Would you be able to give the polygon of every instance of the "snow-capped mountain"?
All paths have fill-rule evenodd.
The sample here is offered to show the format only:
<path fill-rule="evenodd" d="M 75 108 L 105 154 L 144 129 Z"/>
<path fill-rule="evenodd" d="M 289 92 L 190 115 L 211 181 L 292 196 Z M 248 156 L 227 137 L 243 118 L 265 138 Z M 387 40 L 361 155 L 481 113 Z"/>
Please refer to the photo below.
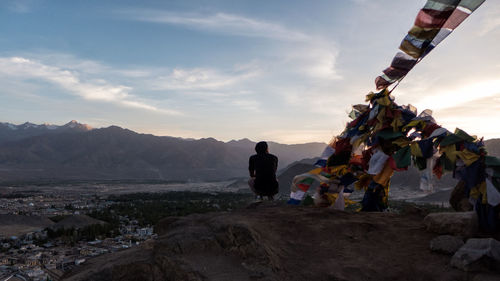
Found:
<path fill-rule="evenodd" d="M 6 123 L 0 122 L 0 143 L 20 140 L 25 138 L 37 136 L 49 133 L 72 132 L 70 131 L 79 132 L 83 132 L 88 131 L 93 129 L 89 125 L 85 124 L 81 124 L 74 120 L 73 120 L 63 125 L 55 125 L 46 123 L 42 124 L 36 124 L 28 122 L 23 123 L 18 125 L 10 123 Z"/>

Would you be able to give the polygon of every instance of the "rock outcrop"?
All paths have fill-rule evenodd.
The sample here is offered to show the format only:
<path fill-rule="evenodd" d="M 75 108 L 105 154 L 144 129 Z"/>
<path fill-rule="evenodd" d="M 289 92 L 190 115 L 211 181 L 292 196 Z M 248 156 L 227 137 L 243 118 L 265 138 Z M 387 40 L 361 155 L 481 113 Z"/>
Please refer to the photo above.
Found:
<path fill-rule="evenodd" d="M 490 238 L 472 238 L 467 241 L 454 255 L 451 260 L 451 266 L 467 271 L 476 271 L 481 270 L 496 269 L 500 268 L 500 241 Z"/>
<path fill-rule="evenodd" d="M 441 253 L 446 254 L 452 255 L 464 245 L 462 238 L 456 236 L 446 235 L 441 235 L 431 240 L 430 245 L 430 249 L 433 251 Z"/>
<path fill-rule="evenodd" d="M 477 216 L 475 212 L 443 212 L 441 213 L 432 213 L 426 216 L 424 220 L 424 223 L 428 231 L 434 232 L 440 234 L 445 234 L 461 236 L 466 237 L 470 237 L 474 235 L 477 231 L 478 227 Z"/>

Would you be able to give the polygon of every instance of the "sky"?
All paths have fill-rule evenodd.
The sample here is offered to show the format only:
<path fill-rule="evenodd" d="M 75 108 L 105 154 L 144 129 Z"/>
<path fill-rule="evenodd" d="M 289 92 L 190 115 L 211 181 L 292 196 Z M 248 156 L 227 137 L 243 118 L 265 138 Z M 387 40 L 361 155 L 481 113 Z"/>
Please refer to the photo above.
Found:
<path fill-rule="evenodd" d="M 283 143 L 326 142 L 343 131 L 352 105 L 365 102 L 365 95 L 375 90 L 374 80 L 390 63 L 401 41 L 413 24 L 415 17 L 426 1 L 410 0 L 317 0 L 313 1 L 277 0 L 172 0 L 168 1 L 90 0 L 1 0 L 0 7 L 0 121 L 18 124 L 26 122 L 63 125 L 73 119 L 97 128 L 115 125 L 141 133 L 188 138 L 212 137 L 222 141 L 246 138 L 256 141 L 267 140 Z M 430 108 L 437 123 L 452 131 L 458 126 L 470 134 L 488 138 L 500 138 L 500 0 L 488 0 L 412 70 L 393 93 L 398 104 L 413 104 L 420 111 Z"/>

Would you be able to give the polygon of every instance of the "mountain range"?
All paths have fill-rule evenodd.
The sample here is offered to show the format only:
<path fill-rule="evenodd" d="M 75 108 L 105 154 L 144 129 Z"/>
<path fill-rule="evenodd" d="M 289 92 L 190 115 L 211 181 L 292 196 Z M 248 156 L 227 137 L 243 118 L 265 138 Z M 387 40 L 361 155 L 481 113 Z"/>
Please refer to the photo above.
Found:
<path fill-rule="evenodd" d="M 254 153 L 255 142 L 248 139 L 235 140 L 224 142 L 211 138 L 197 139 L 185 139 L 176 137 L 142 134 L 115 126 L 96 129 L 73 120 L 65 125 L 35 124 L 27 122 L 19 125 L 0 123 L 0 183 L 50 181 L 95 180 L 142 180 L 177 181 L 205 181 L 222 180 L 247 177 L 248 157 Z M 326 143 L 311 143 L 290 145 L 269 142 L 270 152 L 279 156 L 280 182 L 288 184 L 293 176 L 307 171 L 313 167 L 314 157 L 320 155 Z M 410 185 L 418 186 L 419 172 L 415 170 L 397 174 L 393 180 L 393 184 Z M 492 139 L 484 141 L 489 155 L 500 157 L 500 139 Z M 453 186 L 455 181 L 449 176 L 448 180 L 440 181 L 439 185 Z"/>
<path fill-rule="evenodd" d="M 51 181 L 66 180 L 151 180 L 174 181 L 204 181 L 221 180 L 248 176 L 248 157 L 254 153 L 255 142 L 246 139 L 224 142 L 211 138 L 206 138 L 197 140 L 137 133 L 133 131 L 115 126 L 94 129 L 87 125 L 72 121 L 62 126 L 44 124 L 40 125 L 29 123 L 18 125 L 7 123 L 0 123 L 0 182 L 36 181 L 43 180 Z M 290 145 L 268 142 L 270 151 L 279 157 L 279 168 L 283 168 L 295 161 L 319 155 L 326 145 L 325 143 L 311 143 Z"/>

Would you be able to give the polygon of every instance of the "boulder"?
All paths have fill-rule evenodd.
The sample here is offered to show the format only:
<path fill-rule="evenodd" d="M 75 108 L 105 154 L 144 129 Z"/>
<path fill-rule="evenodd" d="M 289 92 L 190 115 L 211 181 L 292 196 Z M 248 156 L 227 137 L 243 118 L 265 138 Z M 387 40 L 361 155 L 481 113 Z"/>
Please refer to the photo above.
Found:
<path fill-rule="evenodd" d="M 472 211 L 473 209 L 473 205 L 469 202 L 469 198 L 465 196 L 467 195 L 466 189 L 466 185 L 465 181 L 461 180 L 457 184 L 450 195 L 449 203 L 455 211 L 462 212 Z"/>
<path fill-rule="evenodd" d="M 441 253 L 446 254 L 452 255 L 464 245 L 464 243 L 461 237 L 454 236 L 448 235 L 440 235 L 430 241 L 430 249 L 433 251 Z"/>
<path fill-rule="evenodd" d="M 500 268 L 500 242 L 492 238 L 472 238 L 467 241 L 453 256 L 451 260 L 451 265 L 465 271 L 474 271 L 488 269 L 496 269 Z"/>
<path fill-rule="evenodd" d="M 477 231 L 478 227 L 478 223 L 477 216 L 474 212 L 444 212 L 442 213 L 432 213 L 428 215 L 424 218 L 424 223 L 428 231 L 434 232 L 440 234 L 446 234 L 458 236 L 470 237 L 474 235 Z"/>

